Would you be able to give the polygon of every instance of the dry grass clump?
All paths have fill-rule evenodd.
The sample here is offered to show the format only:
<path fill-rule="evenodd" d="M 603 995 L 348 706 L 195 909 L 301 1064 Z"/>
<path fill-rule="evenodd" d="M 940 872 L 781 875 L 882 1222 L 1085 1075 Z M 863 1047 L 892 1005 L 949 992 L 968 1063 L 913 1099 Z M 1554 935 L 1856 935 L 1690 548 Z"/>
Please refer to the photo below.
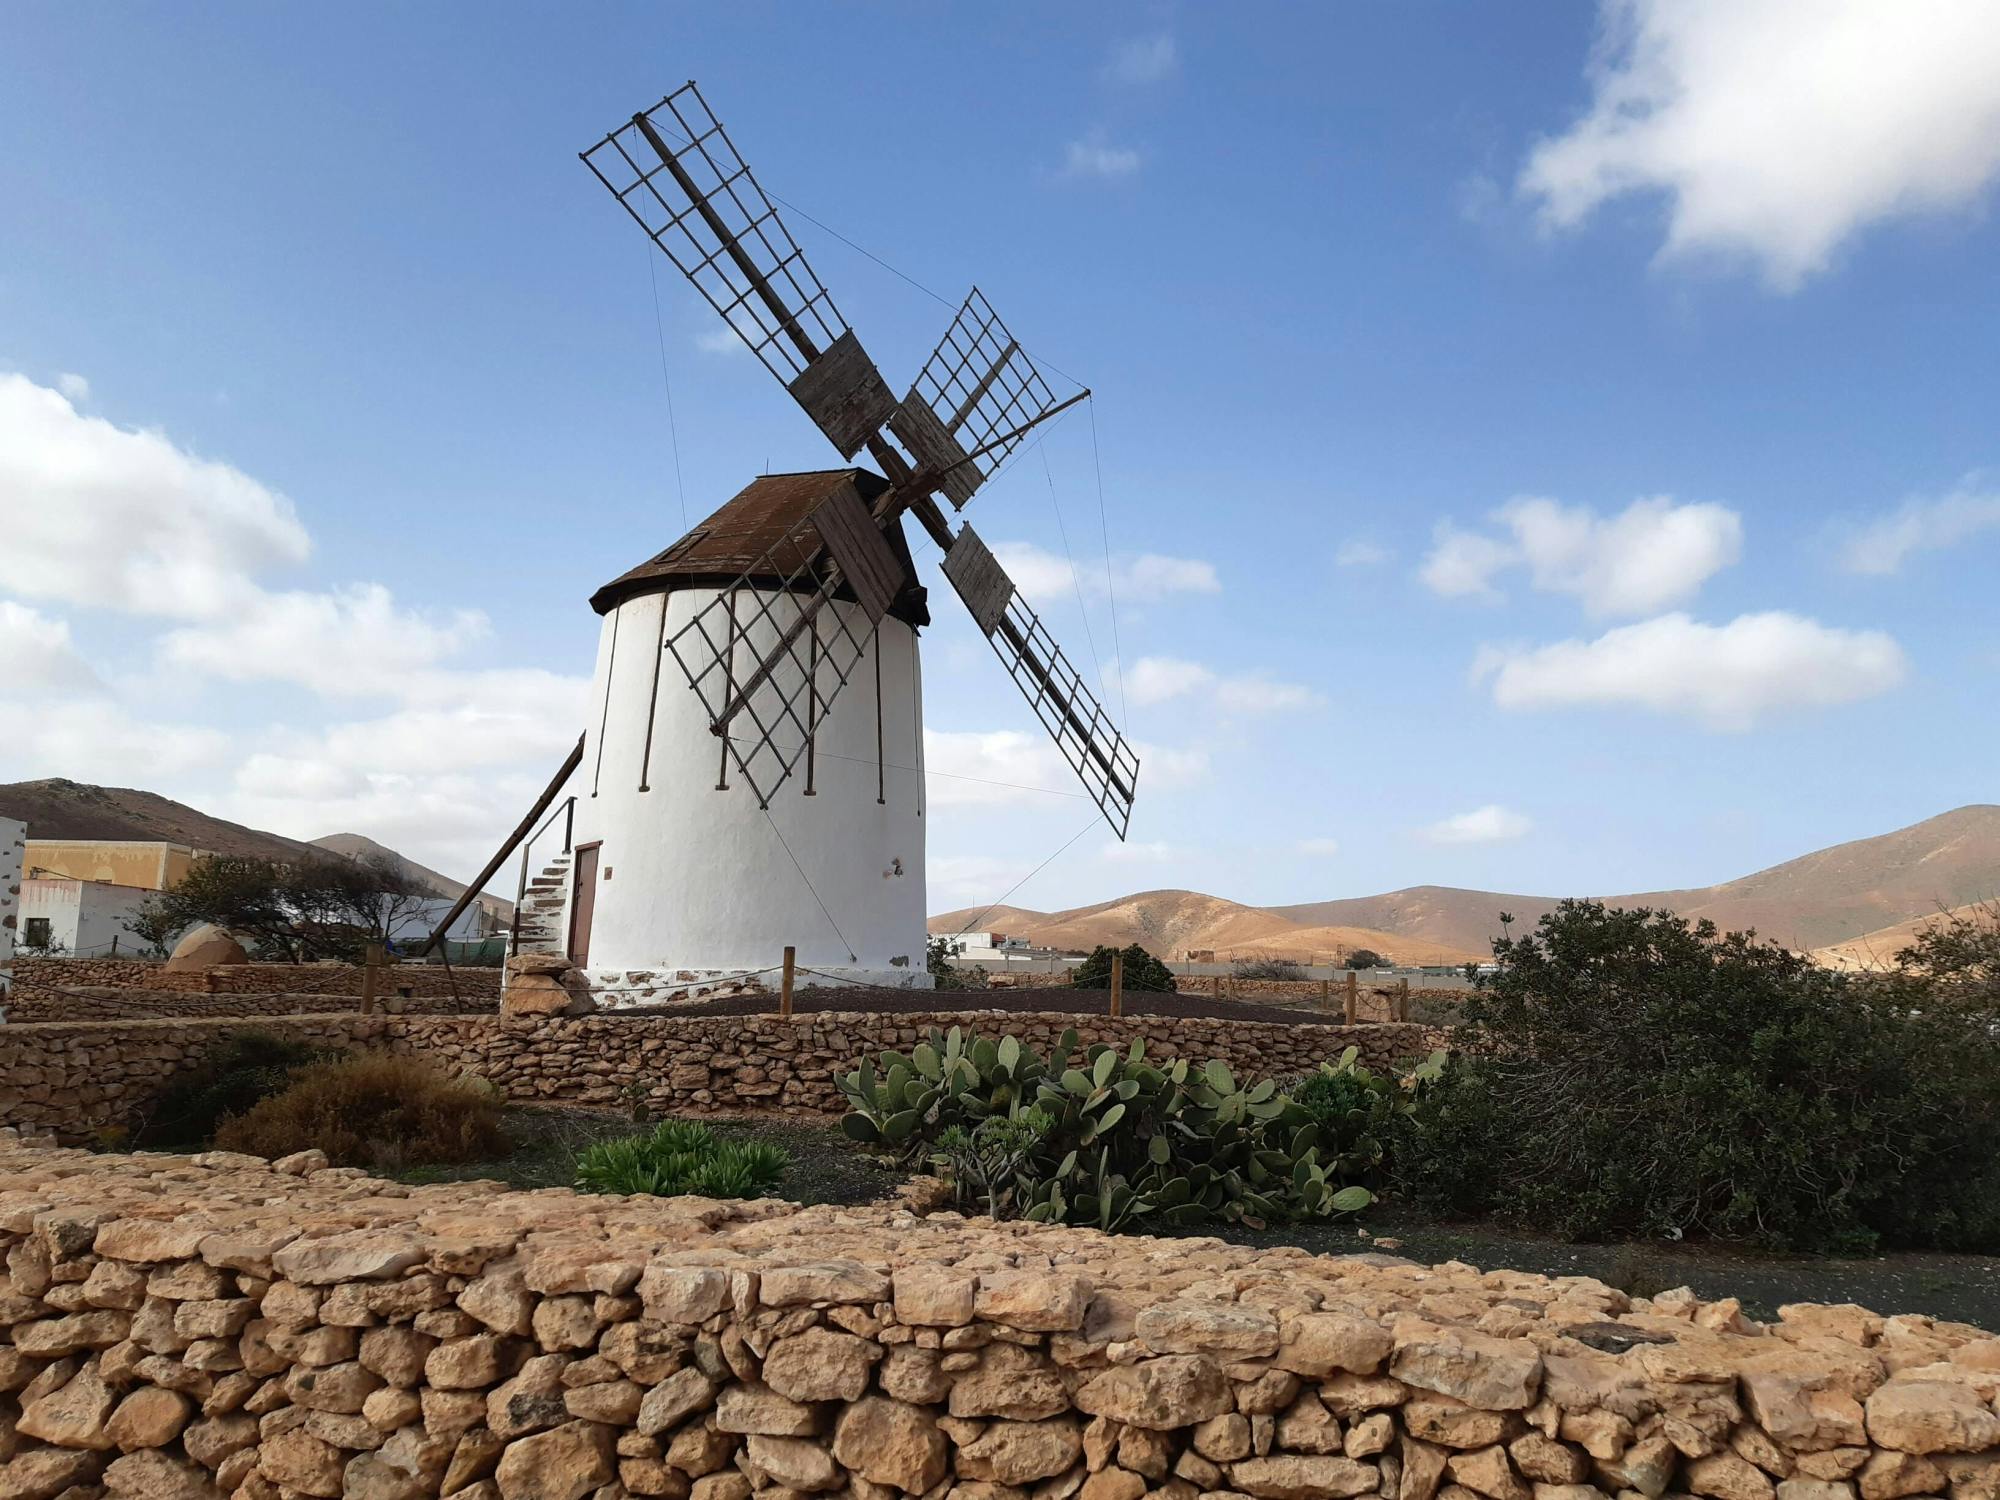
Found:
<path fill-rule="evenodd" d="M 286 1090 L 261 1100 L 245 1113 L 225 1120 L 214 1136 L 217 1148 L 274 1157 L 317 1147 L 336 1165 L 391 1169 L 412 1165 L 475 1161 L 501 1156 L 507 1148 L 498 1092 L 482 1079 L 446 1074 L 420 1059 L 385 1053 L 368 1053 L 301 1069 Z"/>

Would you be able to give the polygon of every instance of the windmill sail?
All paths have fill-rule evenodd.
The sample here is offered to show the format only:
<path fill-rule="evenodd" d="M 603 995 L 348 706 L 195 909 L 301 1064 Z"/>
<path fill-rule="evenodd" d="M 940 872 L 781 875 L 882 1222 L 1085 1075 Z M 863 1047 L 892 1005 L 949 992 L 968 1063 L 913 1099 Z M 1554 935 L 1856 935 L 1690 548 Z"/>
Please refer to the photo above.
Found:
<path fill-rule="evenodd" d="M 960 510 L 1003 461 L 1026 429 L 1056 405 L 1056 398 L 1030 357 L 1015 340 L 983 294 L 975 286 L 907 394 L 888 419 L 890 429 L 923 470 L 941 474 L 939 487 Z"/>
<path fill-rule="evenodd" d="M 724 740 L 726 758 L 765 806 L 802 760 L 827 712 L 874 642 L 876 625 L 912 579 L 850 482 L 835 489 L 816 505 L 801 524 L 791 527 L 663 641 L 710 717 L 710 730 Z M 855 608 L 828 608 L 838 600 Z"/>
<path fill-rule="evenodd" d="M 851 459 L 888 419 L 897 404 L 878 370 L 840 314 L 793 236 L 691 81 L 580 154 L 600 180 L 844 455 Z"/>
<path fill-rule="evenodd" d="M 989 549 L 968 525 L 962 527 L 942 564 L 945 574 L 1063 756 L 1082 781 L 1113 831 L 1122 840 L 1127 834 L 1139 767 L 1138 757 Z"/>

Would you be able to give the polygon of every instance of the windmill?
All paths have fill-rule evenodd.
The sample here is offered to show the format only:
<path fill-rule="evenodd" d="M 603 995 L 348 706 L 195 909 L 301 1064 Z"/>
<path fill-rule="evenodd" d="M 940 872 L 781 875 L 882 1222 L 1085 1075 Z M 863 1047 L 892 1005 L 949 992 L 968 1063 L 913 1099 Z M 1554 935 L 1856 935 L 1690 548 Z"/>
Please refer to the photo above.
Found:
<path fill-rule="evenodd" d="M 1139 767 L 1130 745 L 973 527 L 951 522 L 1031 431 L 1090 394 L 1058 400 L 1034 361 L 975 287 L 902 398 L 897 399 L 692 81 L 589 146 L 581 159 L 815 423 L 846 466 L 758 478 L 678 540 L 592 595 L 603 622 L 587 731 L 564 771 L 580 774 L 563 946 L 601 992 L 689 989 L 767 964 L 784 943 L 821 974 L 861 982 L 925 985 L 921 683 L 915 632 L 930 619 L 901 523 L 908 514 L 943 551 L 943 574 L 1116 836 L 1126 837 Z M 555 783 L 521 831 L 550 804 Z"/>

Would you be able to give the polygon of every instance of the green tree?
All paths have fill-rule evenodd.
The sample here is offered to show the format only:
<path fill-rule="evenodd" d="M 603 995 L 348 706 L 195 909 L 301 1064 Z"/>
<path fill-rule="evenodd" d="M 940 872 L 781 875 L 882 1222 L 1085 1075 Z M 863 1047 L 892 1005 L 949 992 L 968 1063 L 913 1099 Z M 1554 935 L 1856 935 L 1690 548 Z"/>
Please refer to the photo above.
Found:
<path fill-rule="evenodd" d="M 168 956 L 172 945 L 186 925 L 178 920 L 164 893 L 156 892 L 147 897 L 132 916 L 126 919 L 126 928 L 146 945 L 143 956 L 162 959 Z"/>
<path fill-rule="evenodd" d="M 1370 969 L 1388 966 L 1388 960 L 1374 950 L 1363 947 L 1352 951 L 1346 957 L 1346 967 L 1352 970 Z"/>
<path fill-rule="evenodd" d="M 1122 950 L 1123 964 L 1122 985 L 1127 990 L 1157 992 L 1177 992 L 1177 979 L 1165 964 L 1137 943 Z M 1110 983 L 1112 957 L 1120 950 L 1100 945 L 1075 968 L 1072 988 L 1088 990 L 1108 990 Z"/>
<path fill-rule="evenodd" d="M 1494 942 L 1495 973 L 1483 976 L 1466 1008 L 1458 1055 L 1393 1153 L 1406 1190 L 1452 1211 L 1493 1213 L 1580 1238 L 1704 1234 L 1792 1246 L 1861 1248 L 1878 1243 L 1988 1249 L 2000 1246 L 2000 1061 L 1993 1039 L 1993 1007 L 1930 1003 L 1914 980 L 1861 984 L 1777 946 L 1652 910 L 1610 910 L 1598 902 L 1564 901 L 1532 933 Z"/>

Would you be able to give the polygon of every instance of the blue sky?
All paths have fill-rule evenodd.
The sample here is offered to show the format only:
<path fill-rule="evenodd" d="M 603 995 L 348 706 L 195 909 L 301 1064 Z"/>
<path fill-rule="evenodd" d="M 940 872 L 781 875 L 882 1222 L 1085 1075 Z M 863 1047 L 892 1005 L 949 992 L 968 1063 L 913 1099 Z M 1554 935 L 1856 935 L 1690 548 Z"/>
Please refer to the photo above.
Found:
<path fill-rule="evenodd" d="M 0 36 L 0 780 L 52 775 L 146 787 L 297 836 L 352 828 L 462 874 L 506 831 L 576 734 L 596 634 L 587 594 L 697 519 L 761 469 L 823 467 L 832 450 L 620 213 L 575 153 L 686 78 L 697 78 L 765 186 L 900 270 L 905 281 L 796 215 L 790 227 L 899 391 L 949 319 L 975 280 L 1032 350 L 1098 395 L 1009 471 L 968 509 L 1078 659 L 1119 698 L 1147 755 L 1131 843 L 1112 845 L 938 576 L 925 660 L 933 769 L 932 907 L 990 901 L 1080 833 L 1014 900 L 1046 908 L 1179 885 L 1253 902 L 1300 901 L 1429 882 L 1554 893 L 1700 884 L 1996 795 L 2000 445 L 1992 352 L 2000 346 L 2000 40 L 1978 0 L 1922 0 L 1918 12 L 1790 0 L 1692 6 L 1637 0 L 1610 6 L 771 6 L 8 6 Z"/>

